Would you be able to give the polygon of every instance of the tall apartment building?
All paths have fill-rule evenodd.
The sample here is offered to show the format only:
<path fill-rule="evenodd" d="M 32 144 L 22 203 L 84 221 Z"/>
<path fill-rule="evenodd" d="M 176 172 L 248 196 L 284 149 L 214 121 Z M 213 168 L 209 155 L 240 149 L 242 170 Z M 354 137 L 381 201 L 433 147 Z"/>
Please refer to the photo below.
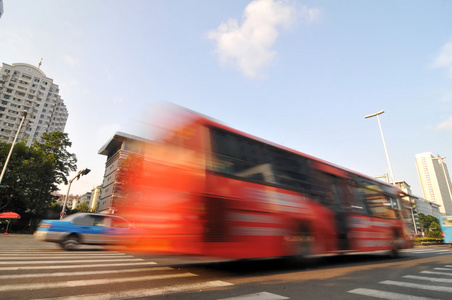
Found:
<path fill-rule="evenodd" d="M 0 69 L 0 142 L 12 142 L 16 134 L 24 112 L 28 112 L 18 137 L 18 141 L 26 141 L 28 146 L 35 141 L 39 141 L 44 132 L 49 133 L 53 131 L 59 131 L 64 132 L 68 116 L 68 112 L 63 100 L 59 94 L 59 87 L 37 67 L 23 63 L 16 63 L 11 65 L 3 63 L 3 65 Z"/>
<path fill-rule="evenodd" d="M 422 189 L 424 198 L 439 205 L 439 208 L 442 214 L 448 215 L 452 215 L 452 196 L 450 175 L 449 174 L 446 163 L 444 161 L 444 157 L 436 156 L 428 152 L 427 153 L 416 154 L 416 165 Z"/>

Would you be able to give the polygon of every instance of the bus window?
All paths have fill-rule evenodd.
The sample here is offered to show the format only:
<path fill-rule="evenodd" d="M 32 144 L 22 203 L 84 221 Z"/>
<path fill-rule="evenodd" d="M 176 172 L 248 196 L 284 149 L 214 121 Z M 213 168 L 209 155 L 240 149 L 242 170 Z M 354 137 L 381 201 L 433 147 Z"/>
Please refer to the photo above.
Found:
<path fill-rule="evenodd" d="M 441 217 L 440 218 L 440 224 L 443 235 L 443 237 L 444 243 L 448 244 L 452 244 L 452 216 L 443 216 Z"/>
<path fill-rule="evenodd" d="M 369 208 L 372 215 L 376 217 L 389 218 L 393 218 L 393 213 L 391 213 L 391 201 L 385 196 L 373 190 L 367 189 L 363 189 L 365 194 L 365 198 Z"/>
<path fill-rule="evenodd" d="M 443 217 L 442 220 L 443 225 L 448 226 L 452 226 L 452 217 Z"/>
<path fill-rule="evenodd" d="M 356 187 L 350 184 L 344 184 L 343 187 L 344 194 L 346 195 L 346 201 L 344 204 L 347 212 L 355 214 L 367 215 L 368 213 L 367 207 L 365 203 L 365 195 L 361 188 L 356 188 Z"/>
<path fill-rule="evenodd" d="M 216 128 L 211 128 L 212 146 L 212 162 L 210 168 L 213 171 L 228 175 L 265 183 L 274 184 L 290 188 L 305 189 L 309 189 L 308 176 L 309 163 L 307 158 L 297 155 L 285 150 L 226 131 Z"/>

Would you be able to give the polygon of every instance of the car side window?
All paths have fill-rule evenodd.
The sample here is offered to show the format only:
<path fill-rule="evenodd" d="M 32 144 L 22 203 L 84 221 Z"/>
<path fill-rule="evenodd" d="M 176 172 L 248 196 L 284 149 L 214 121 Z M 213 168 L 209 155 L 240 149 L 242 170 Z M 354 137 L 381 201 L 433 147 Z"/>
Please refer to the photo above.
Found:
<path fill-rule="evenodd" d="M 93 226 L 108 226 L 105 223 L 106 218 L 105 218 L 101 216 L 91 216 L 93 220 Z"/>
<path fill-rule="evenodd" d="M 91 215 L 81 215 L 73 220 L 73 224 L 79 225 L 92 226 L 93 226 L 94 220 Z"/>

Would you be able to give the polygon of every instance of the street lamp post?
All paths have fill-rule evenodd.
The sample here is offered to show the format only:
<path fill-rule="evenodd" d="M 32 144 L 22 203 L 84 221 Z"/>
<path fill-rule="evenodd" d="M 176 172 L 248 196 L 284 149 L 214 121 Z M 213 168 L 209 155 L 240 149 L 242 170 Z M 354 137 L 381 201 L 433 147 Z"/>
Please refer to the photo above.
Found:
<path fill-rule="evenodd" d="M 3 167 L 0 177 L 0 185 L 1 183 L 7 168 L 8 163 L 14 147 L 19 134 L 24 121 L 27 115 L 27 111 L 23 111 L 23 113 L 21 121 L 18 128 L 17 132 L 13 141 L 9 152 L 6 160 Z"/>
<path fill-rule="evenodd" d="M 380 114 L 384 113 L 384 111 L 379 111 L 379 112 L 369 115 L 365 116 L 366 120 L 368 118 L 375 117 L 376 115 L 378 122 L 382 138 L 385 151 L 392 179 L 392 184 L 396 185 L 395 184 L 395 180 L 391 164 L 388 153 L 384 136 L 381 124 L 379 117 Z"/>
<path fill-rule="evenodd" d="M 63 205 L 63 207 L 60 215 L 60 219 L 62 219 L 65 215 L 66 206 L 72 182 L 76 179 L 78 180 L 81 177 L 79 176 L 87 175 L 91 170 L 86 168 L 86 169 L 79 171 L 76 176 L 69 181 L 69 183 L 67 191 Z"/>

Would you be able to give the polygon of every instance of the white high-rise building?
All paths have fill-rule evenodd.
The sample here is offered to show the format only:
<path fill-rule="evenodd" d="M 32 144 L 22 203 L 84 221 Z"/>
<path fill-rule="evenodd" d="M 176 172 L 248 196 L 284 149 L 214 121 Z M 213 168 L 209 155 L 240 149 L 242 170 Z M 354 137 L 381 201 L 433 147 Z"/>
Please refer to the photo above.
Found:
<path fill-rule="evenodd" d="M 53 131 L 59 131 L 64 132 L 68 116 L 67 109 L 59 94 L 59 86 L 53 83 L 53 79 L 49 78 L 37 67 L 23 63 L 16 63 L 11 65 L 3 63 L 3 65 L 0 69 L 0 142 L 7 142 L 11 143 L 14 139 L 20 124 L 23 112 L 28 112 L 18 137 L 18 141 L 26 141 L 29 147 L 35 141 L 39 141 L 41 136 L 44 132 L 49 133 Z"/>
<path fill-rule="evenodd" d="M 436 156 L 428 152 L 426 153 L 416 154 L 416 165 L 421 185 L 423 192 L 424 198 L 439 205 L 439 208 L 442 214 L 448 215 L 452 215 L 452 196 L 450 176 L 444 158 L 446 157 Z"/>

